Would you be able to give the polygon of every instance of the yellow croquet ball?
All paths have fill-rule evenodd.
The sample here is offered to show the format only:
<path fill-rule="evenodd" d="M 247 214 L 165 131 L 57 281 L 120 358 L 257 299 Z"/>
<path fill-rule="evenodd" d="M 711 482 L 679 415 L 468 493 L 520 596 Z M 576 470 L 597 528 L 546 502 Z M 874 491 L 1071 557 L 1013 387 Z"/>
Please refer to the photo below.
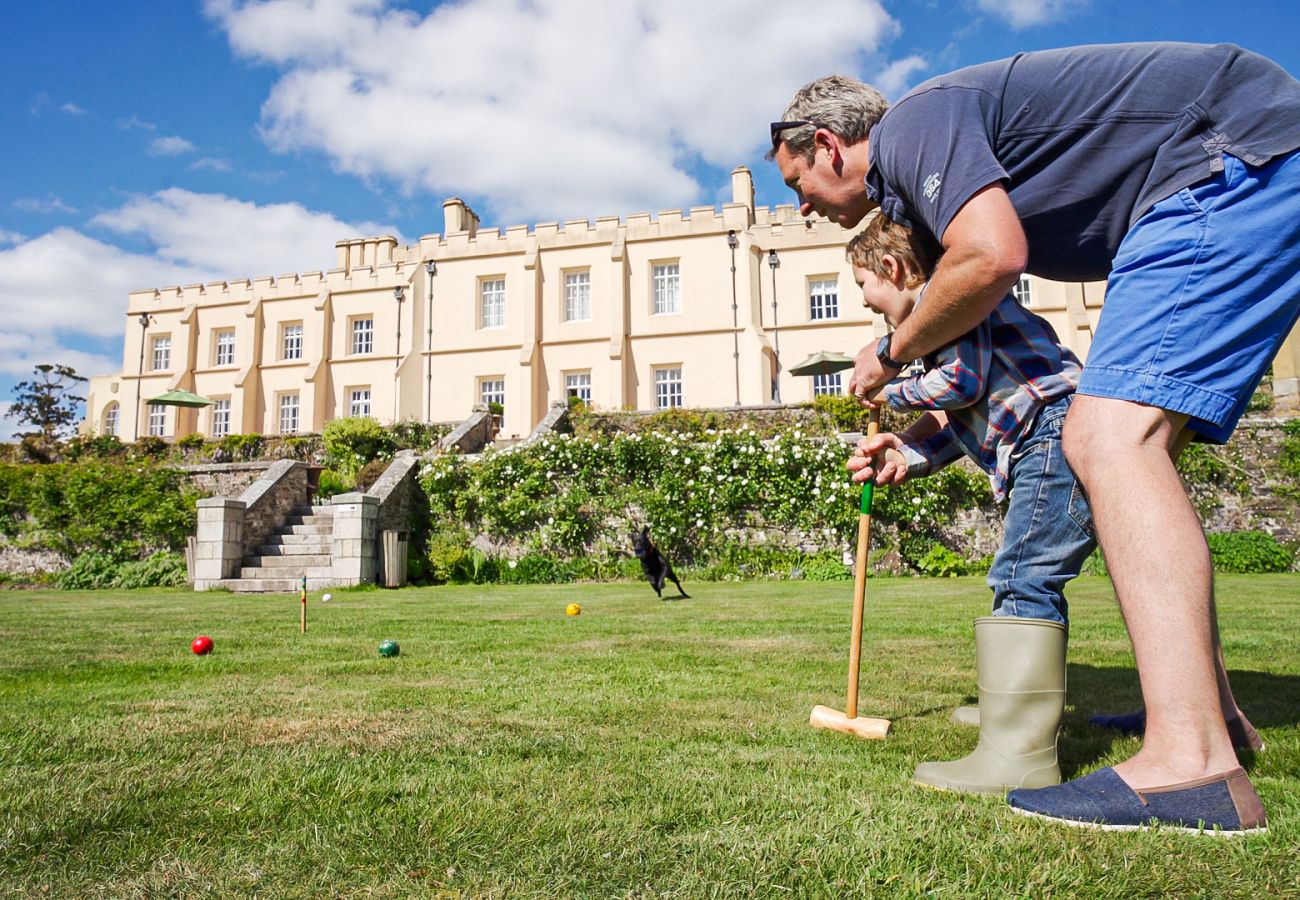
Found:
<path fill-rule="evenodd" d="M 583 608 L 577 603 L 569 603 L 565 609 L 565 614 L 568 616 L 577 616 L 581 614 Z"/>

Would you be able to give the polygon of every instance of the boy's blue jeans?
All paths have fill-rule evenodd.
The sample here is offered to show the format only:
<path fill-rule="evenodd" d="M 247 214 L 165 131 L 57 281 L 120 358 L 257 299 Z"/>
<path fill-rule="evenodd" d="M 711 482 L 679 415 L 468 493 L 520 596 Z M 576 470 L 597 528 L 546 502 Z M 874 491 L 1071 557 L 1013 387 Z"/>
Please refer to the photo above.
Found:
<path fill-rule="evenodd" d="M 1048 404 L 1040 411 L 1030 432 L 1022 441 L 1012 459 L 1008 505 L 1004 518 L 1004 538 L 989 573 L 988 582 L 994 593 L 993 615 L 1045 619 L 1068 624 L 1067 604 L 1063 587 L 1080 573 L 1081 567 L 1097 544 L 1089 506 L 1062 453 L 1061 430 L 1072 397 L 1068 395 Z"/>

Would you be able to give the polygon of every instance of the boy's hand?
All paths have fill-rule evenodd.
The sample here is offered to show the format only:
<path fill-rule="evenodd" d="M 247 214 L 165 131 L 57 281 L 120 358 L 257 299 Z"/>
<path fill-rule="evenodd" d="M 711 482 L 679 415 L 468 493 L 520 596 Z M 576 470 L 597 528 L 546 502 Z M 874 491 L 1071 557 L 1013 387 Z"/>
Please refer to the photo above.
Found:
<path fill-rule="evenodd" d="M 908 441 L 895 433 L 880 433 L 873 438 L 862 438 L 846 464 L 852 475 L 852 481 L 858 484 L 873 479 L 875 484 L 883 486 L 902 484 L 908 478 L 908 465 L 901 449 Z"/>

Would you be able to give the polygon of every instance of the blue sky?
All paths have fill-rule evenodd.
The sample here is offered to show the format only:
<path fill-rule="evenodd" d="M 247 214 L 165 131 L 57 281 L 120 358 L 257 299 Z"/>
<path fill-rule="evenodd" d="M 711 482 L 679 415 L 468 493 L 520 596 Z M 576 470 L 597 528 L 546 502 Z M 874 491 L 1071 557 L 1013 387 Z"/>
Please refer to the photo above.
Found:
<path fill-rule="evenodd" d="M 442 229 L 441 202 L 453 194 L 469 200 L 489 227 L 715 204 L 729 200 L 729 171 L 740 163 L 754 170 L 759 204 L 792 202 L 764 153 L 767 127 L 799 85 L 826 72 L 846 72 L 877 84 L 893 99 L 933 74 L 1022 51 L 1075 44 L 1143 40 L 1231 41 L 1261 52 L 1300 75 L 1300 6 L 1291 2 L 1176 0 L 821 0 L 817 4 L 739 0 L 478 0 L 445 3 L 374 0 L 44 0 L 7 6 L 0 46 L 0 404 L 38 362 L 66 362 L 85 375 L 119 371 L 127 290 L 329 268 L 336 239 L 388 232 L 407 242 Z"/>

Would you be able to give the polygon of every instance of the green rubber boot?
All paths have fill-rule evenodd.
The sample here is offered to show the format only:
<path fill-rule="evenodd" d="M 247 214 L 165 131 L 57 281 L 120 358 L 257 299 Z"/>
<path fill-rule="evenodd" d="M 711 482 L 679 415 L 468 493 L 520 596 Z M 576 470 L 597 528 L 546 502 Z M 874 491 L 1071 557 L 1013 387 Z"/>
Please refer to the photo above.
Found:
<path fill-rule="evenodd" d="M 1057 734 L 1064 707 L 1066 680 L 1066 628 L 1058 622 L 1010 617 L 986 617 L 975 620 L 980 726 L 979 741 L 974 751 L 964 759 L 948 762 L 928 762 L 918 765 L 913 779 L 920 784 L 942 789 L 978 793 L 1003 793 L 1014 788 L 1039 788 L 1061 783 L 1057 754 Z"/>

